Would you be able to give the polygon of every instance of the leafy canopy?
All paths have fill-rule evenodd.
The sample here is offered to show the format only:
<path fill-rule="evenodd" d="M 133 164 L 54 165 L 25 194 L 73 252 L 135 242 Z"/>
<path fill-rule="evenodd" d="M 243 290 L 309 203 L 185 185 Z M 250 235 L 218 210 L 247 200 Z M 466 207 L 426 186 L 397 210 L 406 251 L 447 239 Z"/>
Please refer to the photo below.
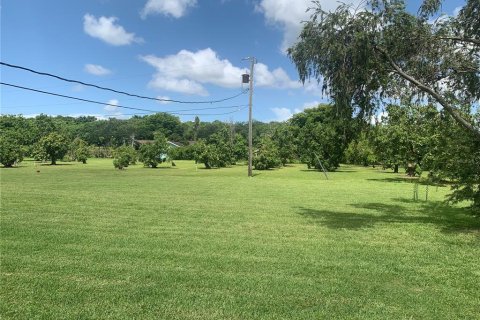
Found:
<path fill-rule="evenodd" d="M 302 81 L 313 78 L 322 83 L 323 91 L 331 96 L 344 116 L 358 115 L 367 119 L 386 101 L 399 100 L 414 100 L 438 103 L 462 126 L 480 140 L 479 123 L 471 120 L 469 114 L 461 111 L 455 106 L 462 105 L 477 105 L 480 97 L 480 6 L 479 0 L 469 0 L 456 17 L 441 16 L 432 23 L 430 18 L 440 10 L 441 0 L 425 0 L 416 16 L 406 11 L 405 0 L 369 0 L 364 7 L 355 8 L 346 4 L 340 5 L 335 12 L 327 12 L 322 9 L 319 1 L 314 2 L 315 6 L 310 21 L 306 22 L 298 42 L 288 50 L 288 54 L 295 64 Z"/>

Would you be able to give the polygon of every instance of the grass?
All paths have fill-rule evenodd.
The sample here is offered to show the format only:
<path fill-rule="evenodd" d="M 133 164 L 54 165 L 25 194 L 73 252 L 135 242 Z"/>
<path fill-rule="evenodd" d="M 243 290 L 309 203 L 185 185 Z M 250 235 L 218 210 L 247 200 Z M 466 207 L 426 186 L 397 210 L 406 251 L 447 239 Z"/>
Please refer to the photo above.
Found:
<path fill-rule="evenodd" d="M 479 319 L 480 301 L 480 221 L 463 208 L 445 206 L 441 201 L 448 189 L 429 187 L 429 201 L 412 201 L 413 184 L 398 175 L 377 169 L 344 166 L 327 181 L 322 174 L 297 165 L 277 170 L 257 172 L 255 178 L 247 178 L 246 166 L 214 170 L 196 169 L 192 162 L 177 162 L 177 167 L 150 169 L 134 166 L 122 171 L 114 170 L 111 160 L 91 160 L 87 165 L 75 164 L 35 167 L 28 160 L 21 168 L 1 169 L 1 265 L 0 316 L 6 319 L 269 319 Z M 420 199 L 424 199 L 426 186 L 420 186 Z"/>

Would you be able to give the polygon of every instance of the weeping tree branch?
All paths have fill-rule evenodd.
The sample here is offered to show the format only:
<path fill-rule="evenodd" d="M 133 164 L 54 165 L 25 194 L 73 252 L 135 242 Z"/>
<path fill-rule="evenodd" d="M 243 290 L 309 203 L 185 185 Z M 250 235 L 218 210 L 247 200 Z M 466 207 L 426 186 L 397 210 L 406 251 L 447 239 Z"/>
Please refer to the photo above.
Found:
<path fill-rule="evenodd" d="M 419 81 L 402 70 L 393 60 L 387 52 L 378 46 L 374 46 L 374 49 L 380 53 L 385 57 L 395 73 L 397 73 L 399 76 L 408 81 L 417 87 L 422 91 L 426 93 L 435 99 L 460 125 L 469 131 L 474 134 L 477 139 L 480 140 L 480 131 L 477 129 L 460 114 L 458 110 L 439 94 L 435 90 Z"/>
<path fill-rule="evenodd" d="M 480 41 L 479 39 L 469 38 L 454 36 L 449 36 L 447 37 L 439 37 L 439 39 L 446 40 L 451 40 L 461 42 L 466 42 L 478 45 L 480 45 Z"/>

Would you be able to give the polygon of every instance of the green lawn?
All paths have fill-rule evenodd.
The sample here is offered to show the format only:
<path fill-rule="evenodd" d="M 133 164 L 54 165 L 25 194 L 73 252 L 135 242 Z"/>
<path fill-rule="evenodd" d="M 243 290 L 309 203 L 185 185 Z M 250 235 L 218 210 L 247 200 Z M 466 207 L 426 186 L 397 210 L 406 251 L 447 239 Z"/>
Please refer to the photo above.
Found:
<path fill-rule="evenodd" d="M 444 206 L 441 201 L 449 188 L 429 187 L 429 202 L 425 201 L 425 186 L 419 186 L 420 201 L 412 201 L 413 183 L 398 175 L 378 169 L 343 166 L 326 180 L 322 173 L 307 170 L 299 165 L 272 171 L 256 172 L 255 178 L 248 178 L 245 166 L 214 170 L 196 169 L 193 162 L 177 162 L 177 167 L 149 169 L 137 165 L 122 171 L 114 170 L 111 160 L 92 160 L 86 165 L 72 163 L 56 166 L 35 166 L 26 160 L 20 168 L 1 169 L 1 268 L 0 315 L 2 319 L 171 319 L 480 319 L 480 221 L 462 208 Z"/>

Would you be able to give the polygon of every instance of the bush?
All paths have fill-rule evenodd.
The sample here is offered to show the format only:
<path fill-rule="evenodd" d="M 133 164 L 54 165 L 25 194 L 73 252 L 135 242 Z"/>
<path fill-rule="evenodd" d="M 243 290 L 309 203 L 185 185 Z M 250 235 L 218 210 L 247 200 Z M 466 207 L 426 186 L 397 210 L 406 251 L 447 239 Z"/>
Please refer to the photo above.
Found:
<path fill-rule="evenodd" d="M 253 159 L 253 165 L 256 170 L 265 170 L 281 166 L 282 162 L 279 151 L 275 144 L 273 142 L 270 137 L 266 137 L 261 140 L 259 149 L 257 150 Z"/>
<path fill-rule="evenodd" d="M 90 155 L 90 150 L 87 143 L 83 140 L 79 138 L 75 138 L 71 145 L 70 150 L 72 160 L 74 160 L 84 163 L 82 164 L 86 164 L 87 160 Z"/>
<path fill-rule="evenodd" d="M 189 145 L 191 146 L 185 146 L 173 148 L 172 147 L 169 151 L 169 155 L 170 159 L 175 160 L 195 160 L 194 149 L 193 145 Z"/>
<path fill-rule="evenodd" d="M 129 146 L 121 146 L 115 150 L 113 163 L 114 167 L 121 170 L 127 167 L 131 164 L 135 164 L 137 156 L 135 149 Z"/>
<path fill-rule="evenodd" d="M 114 149 L 110 147 L 106 147 L 92 146 L 90 148 L 90 155 L 96 158 L 113 158 Z"/>
<path fill-rule="evenodd" d="M 146 144 L 141 146 L 139 151 L 140 155 L 139 160 L 144 163 L 144 165 L 149 167 L 156 168 L 159 163 L 163 162 L 166 158 L 168 146 L 167 145 L 167 141 L 163 134 L 156 134 L 154 143 Z"/>
<path fill-rule="evenodd" d="M 18 141 L 14 140 L 12 137 L 4 136 L 0 136 L 0 162 L 6 167 L 12 167 L 14 164 L 22 161 L 24 152 L 23 148 L 19 145 Z"/>
<path fill-rule="evenodd" d="M 206 144 L 203 140 L 199 140 L 195 145 L 194 153 L 196 161 L 204 164 L 207 169 L 211 169 L 213 167 L 218 167 L 220 162 L 218 152 L 214 144 Z"/>

